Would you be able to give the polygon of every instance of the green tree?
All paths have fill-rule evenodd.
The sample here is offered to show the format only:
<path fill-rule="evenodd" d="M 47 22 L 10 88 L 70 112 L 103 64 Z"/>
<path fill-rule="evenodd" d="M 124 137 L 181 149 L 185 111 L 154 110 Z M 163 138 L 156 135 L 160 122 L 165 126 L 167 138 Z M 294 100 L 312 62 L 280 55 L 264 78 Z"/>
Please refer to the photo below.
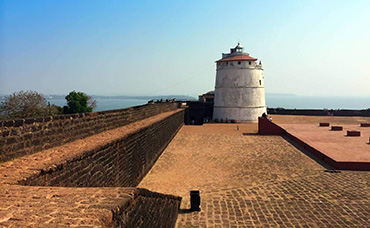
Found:
<path fill-rule="evenodd" d="M 67 106 L 63 106 L 64 112 L 65 114 L 78 113 L 92 112 L 92 111 L 96 106 L 96 101 L 94 100 L 89 96 L 82 92 L 71 91 L 65 98 L 67 101 Z"/>
<path fill-rule="evenodd" d="M 48 103 L 49 116 L 50 114 L 51 116 L 64 114 L 63 109 L 63 107 L 55 105 L 55 104 L 50 105 L 50 103 Z"/>
<path fill-rule="evenodd" d="M 1 102 L 0 109 L 0 116 L 5 119 L 26 118 L 48 115 L 48 109 L 46 101 L 42 94 L 35 91 L 22 91 L 17 92 L 5 97 L 4 101 Z"/>

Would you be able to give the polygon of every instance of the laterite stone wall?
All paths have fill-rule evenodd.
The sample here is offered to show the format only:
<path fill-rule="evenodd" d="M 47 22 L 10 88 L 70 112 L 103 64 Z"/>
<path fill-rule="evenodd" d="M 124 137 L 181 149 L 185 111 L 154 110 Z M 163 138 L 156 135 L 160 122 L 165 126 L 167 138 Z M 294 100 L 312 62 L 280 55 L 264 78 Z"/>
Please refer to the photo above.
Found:
<path fill-rule="evenodd" d="M 61 164 L 55 164 L 52 169 L 43 170 L 36 176 L 23 180 L 18 183 L 26 185 L 46 186 L 81 187 L 111 187 L 115 186 L 123 187 L 136 186 L 151 168 L 162 152 L 183 124 L 184 114 L 184 109 L 168 117 L 143 128 L 138 129 L 122 138 L 108 143 L 102 146 L 89 151 L 85 151 L 78 156 Z"/>
<path fill-rule="evenodd" d="M 0 219 L 0 226 L 13 227 L 68 227 L 72 226 L 111 227 L 174 227 L 181 201 L 181 197 L 152 192 L 145 189 L 135 188 L 152 167 L 168 144 L 176 134 L 183 124 L 185 109 L 177 109 L 177 103 L 162 103 L 106 112 L 66 116 L 45 118 L 39 122 L 26 123 L 24 119 L 22 125 L 14 120 L 1 122 L 1 149 L 7 153 L 9 161 L 0 162 L 0 206 L 0 210 L 7 212 L 5 219 Z M 39 148 L 33 140 L 39 140 L 40 145 L 49 144 L 50 148 L 43 146 Z M 23 150 L 16 147 L 23 141 L 29 142 L 22 145 Z M 33 152 L 28 156 L 20 155 Z M 49 138 L 45 132 L 51 133 Z M 25 139 L 29 133 L 31 138 Z"/>
<path fill-rule="evenodd" d="M 148 228 L 152 227 L 155 228 L 160 227 L 167 228 L 175 227 L 178 211 L 180 206 L 181 198 L 179 197 L 169 195 L 165 195 L 149 191 L 145 189 L 138 189 L 140 193 L 133 201 L 129 207 L 114 211 L 114 227 L 139 227 Z"/>
<path fill-rule="evenodd" d="M 88 113 L 53 116 L 25 119 L 21 119 L 0 121 L 0 162 L 7 161 L 25 155 L 34 153 L 46 149 L 57 146 L 79 139 L 83 138 L 108 130 L 120 127 L 133 122 L 145 119 L 158 114 L 177 109 L 178 103 L 156 103 L 122 109 Z"/>

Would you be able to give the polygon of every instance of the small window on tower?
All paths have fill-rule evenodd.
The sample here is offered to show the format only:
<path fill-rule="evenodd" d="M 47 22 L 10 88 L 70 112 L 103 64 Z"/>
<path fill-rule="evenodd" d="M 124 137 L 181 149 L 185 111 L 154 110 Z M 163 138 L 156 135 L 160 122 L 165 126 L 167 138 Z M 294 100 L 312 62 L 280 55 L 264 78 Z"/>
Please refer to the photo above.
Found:
<path fill-rule="evenodd" d="M 238 61 L 238 65 L 242 64 L 240 63 L 242 62 Z"/>
<path fill-rule="evenodd" d="M 259 80 L 259 84 L 261 85 L 261 80 Z"/>
<path fill-rule="evenodd" d="M 251 61 L 249 61 L 249 65 L 251 65 Z"/>

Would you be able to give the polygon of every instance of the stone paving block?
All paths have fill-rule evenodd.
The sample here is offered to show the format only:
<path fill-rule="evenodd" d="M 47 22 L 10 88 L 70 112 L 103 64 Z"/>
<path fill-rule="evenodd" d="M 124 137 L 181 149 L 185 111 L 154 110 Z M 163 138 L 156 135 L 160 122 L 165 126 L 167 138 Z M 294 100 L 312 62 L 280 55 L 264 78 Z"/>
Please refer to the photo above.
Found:
<path fill-rule="evenodd" d="M 323 172 L 327 169 L 297 149 L 280 136 L 261 136 L 255 135 L 256 129 L 251 125 L 239 125 L 241 132 L 232 131 L 236 126 L 226 125 L 203 125 L 202 127 L 184 126 L 167 148 L 149 173 L 139 185 L 155 191 L 183 196 L 176 227 L 182 227 L 370 227 L 370 172 L 343 171 L 339 173 Z M 190 205 L 189 190 L 199 189 L 201 198 L 201 212 L 187 212 Z"/>

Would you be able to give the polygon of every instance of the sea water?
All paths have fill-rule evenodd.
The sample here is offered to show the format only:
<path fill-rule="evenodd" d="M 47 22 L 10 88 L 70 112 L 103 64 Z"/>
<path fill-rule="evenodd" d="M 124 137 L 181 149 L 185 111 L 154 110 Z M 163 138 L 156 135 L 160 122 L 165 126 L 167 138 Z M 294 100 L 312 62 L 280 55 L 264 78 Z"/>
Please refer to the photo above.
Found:
<path fill-rule="evenodd" d="M 280 107 L 288 109 L 295 109 L 293 108 L 300 109 L 366 109 L 370 108 L 370 97 L 345 97 L 323 96 L 308 96 L 286 95 L 286 96 L 266 94 L 266 103 L 268 107 L 273 108 L 278 108 Z"/>
<path fill-rule="evenodd" d="M 269 108 L 306 109 L 370 109 L 370 97 L 345 97 L 323 96 L 309 96 L 287 95 L 266 94 L 266 103 Z M 97 106 L 93 111 L 102 111 L 116 109 L 120 109 L 140 105 L 146 104 L 149 99 L 147 98 L 139 98 L 141 97 L 133 98 L 111 97 L 92 97 L 97 101 Z M 60 96 L 56 98 L 50 97 L 45 98 L 50 104 L 54 104 L 60 106 L 66 105 L 66 100 Z M 3 101 L 4 97 L 0 97 L 0 101 Z M 195 98 L 192 100 L 196 100 Z"/>

